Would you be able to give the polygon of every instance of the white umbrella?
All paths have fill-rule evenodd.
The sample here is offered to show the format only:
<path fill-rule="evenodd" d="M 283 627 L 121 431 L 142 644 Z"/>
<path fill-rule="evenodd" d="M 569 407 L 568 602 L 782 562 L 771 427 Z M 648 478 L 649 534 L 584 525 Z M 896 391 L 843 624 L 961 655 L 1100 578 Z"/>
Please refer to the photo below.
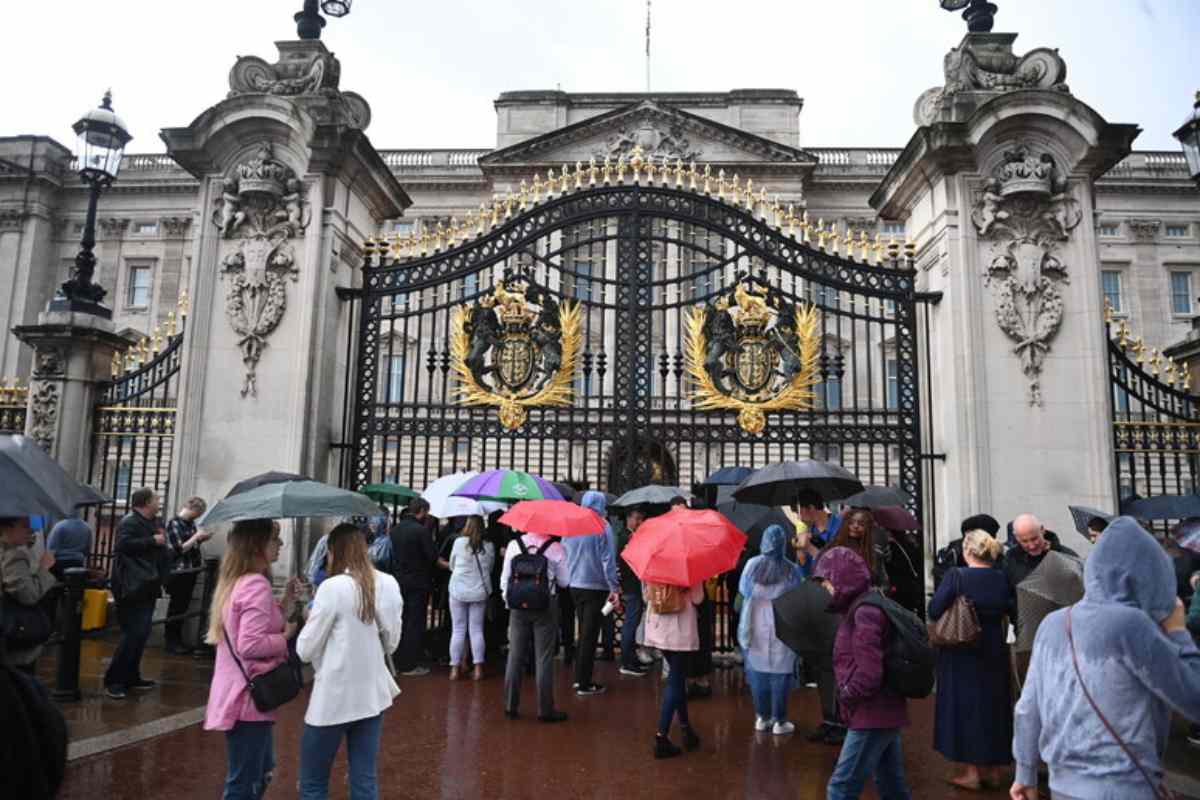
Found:
<path fill-rule="evenodd" d="M 447 519 L 459 516 L 487 516 L 495 511 L 507 508 L 507 504 L 490 501 L 479 501 L 469 498 L 451 495 L 469 480 L 479 475 L 478 471 L 464 471 L 441 477 L 435 480 L 427 486 L 420 496 L 430 504 L 430 514 L 440 519 Z"/>

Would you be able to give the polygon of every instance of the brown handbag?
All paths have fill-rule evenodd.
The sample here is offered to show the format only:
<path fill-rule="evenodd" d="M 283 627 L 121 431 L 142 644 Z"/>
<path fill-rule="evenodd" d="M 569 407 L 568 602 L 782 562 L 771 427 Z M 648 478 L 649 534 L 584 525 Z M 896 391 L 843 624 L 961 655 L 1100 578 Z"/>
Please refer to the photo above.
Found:
<path fill-rule="evenodd" d="M 957 595 L 948 609 L 935 621 L 928 624 L 929 641 L 935 648 L 962 648 L 976 645 L 982 631 L 976 610 L 971 600 L 961 590 L 961 573 L 956 569 L 953 574 L 956 581 Z"/>

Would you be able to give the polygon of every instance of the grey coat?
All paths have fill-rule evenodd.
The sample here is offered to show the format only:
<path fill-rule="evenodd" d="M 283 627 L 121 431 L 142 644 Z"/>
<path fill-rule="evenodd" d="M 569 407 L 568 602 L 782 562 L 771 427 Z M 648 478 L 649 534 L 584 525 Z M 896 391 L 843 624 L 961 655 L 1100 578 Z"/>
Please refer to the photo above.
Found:
<path fill-rule="evenodd" d="M 38 604 L 50 589 L 58 582 L 49 570 L 41 569 L 39 564 L 34 561 L 32 550 L 26 546 L 15 546 L 0 542 L 0 572 L 6 602 L 14 602 L 29 606 Z M 8 649 L 8 659 L 11 664 L 26 665 L 33 663 L 42 652 L 42 644 L 30 648 L 19 650 Z"/>

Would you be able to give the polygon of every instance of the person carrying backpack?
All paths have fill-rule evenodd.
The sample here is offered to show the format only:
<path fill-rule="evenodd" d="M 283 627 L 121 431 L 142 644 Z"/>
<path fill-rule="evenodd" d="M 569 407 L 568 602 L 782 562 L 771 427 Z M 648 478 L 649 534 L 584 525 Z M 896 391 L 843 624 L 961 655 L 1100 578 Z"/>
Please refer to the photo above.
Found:
<path fill-rule="evenodd" d="M 642 643 L 645 647 L 659 649 L 669 669 L 666 688 L 663 694 L 653 752 L 655 759 L 678 757 L 683 751 L 669 740 L 671 722 L 677 717 L 683 734 L 684 747 L 690 752 L 700 747 L 700 740 L 691 725 L 688 714 L 686 681 L 688 658 L 700 649 L 700 640 L 697 608 L 705 599 L 703 583 L 687 588 L 643 581 L 643 593 L 645 601 L 644 626 Z"/>
<path fill-rule="evenodd" d="M 871 572 L 866 562 L 856 553 L 845 547 L 835 547 L 823 554 L 815 569 L 815 575 L 832 595 L 828 611 L 845 615 L 836 635 L 833 655 L 839 713 L 849 729 L 827 788 L 827 800 L 854 800 L 860 796 L 868 777 L 874 777 L 882 800 L 911 800 L 911 794 L 905 782 L 900 731 L 909 724 L 906 697 L 893 690 L 895 676 L 885 675 L 885 653 L 890 637 L 896 636 L 889 614 L 870 594 Z"/>
<path fill-rule="evenodd" d="M 555 709 L 553 689 L 553 670 L 558 631 L 557 592 L 568 587 L 569 575 L 566 550 L 556 538 L 537 534 L 527 533 L 509 542 L 505 552 L 501 577 L 501 591 L 507 606 L 511 610 L 508 633 L 509 649 L 504 682 L 505 716 L 511 720 L 519 717 L 520 685 L 525 666 L 532 652 L 536 669 L 539 721 L 550 723 L 566 721 L 568 715 Z"/>

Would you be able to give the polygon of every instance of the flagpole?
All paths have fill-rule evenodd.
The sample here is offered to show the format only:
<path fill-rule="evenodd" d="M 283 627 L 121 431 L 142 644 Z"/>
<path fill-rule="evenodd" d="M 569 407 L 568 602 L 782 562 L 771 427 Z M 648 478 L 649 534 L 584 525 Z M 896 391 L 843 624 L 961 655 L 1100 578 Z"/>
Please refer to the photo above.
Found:
<path fill-rule="evenodd" d="M 649 93 L 651 89 L 651 63 L 650 59 L 651 53 L 650 49 L 651 45 L 651 0 L 647 0 L 646 7 L 647 11 L 646 16 L 646 27 L 645 32 L 646 44 L 645 55 L 646 59 L 645 74 L 646 92 Z"/>

